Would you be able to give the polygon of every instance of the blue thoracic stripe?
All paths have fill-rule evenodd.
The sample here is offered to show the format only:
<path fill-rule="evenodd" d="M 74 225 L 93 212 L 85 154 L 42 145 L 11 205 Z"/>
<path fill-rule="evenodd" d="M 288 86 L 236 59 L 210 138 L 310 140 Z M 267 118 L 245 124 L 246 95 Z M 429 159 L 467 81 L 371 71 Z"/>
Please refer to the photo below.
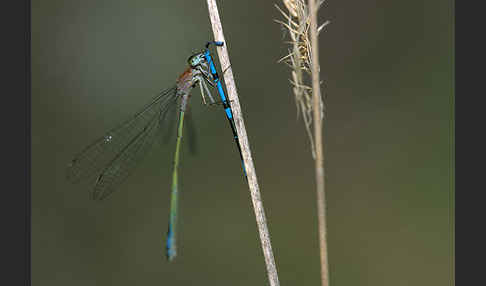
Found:
<path fill-rule="evenodd" d="M 228 106 L 226 109 L 225 107 L 225 111 L 226 113 L 228 118 L 231 119 L 232 119 L 232 113 L 230 108 Z"/>
<path fill-rule="evenodd" d="M 225 98 L 224 92 L 222 88 L 221 82 L 219 80 L 217 83 L 218 92 L 220 93 L 221 100 L 222 98 L 223 103 L 226 103 L 227 101 L 226 96 Z"/>
<path fill-rule="evenodd" d="M 213 61 L 209 49 L 209 45 L 212 43 L 218 46 L 222 46 L 224 42 L 208 42 L 204 55 L 209 66 L 212 77 L 213 82 L 216 84 L 218 92 L 221 98 L 225 112 L 230 124 L 234 137 L 236 143 L 239 151 L 243 170 L 245 177 L 247 176 L 245 168 L 242 154 L 240 145 L 238 141 L 238 137 L 235 129 L 231 107 L 226 97 L 220 80 L 218 75 Z"/>

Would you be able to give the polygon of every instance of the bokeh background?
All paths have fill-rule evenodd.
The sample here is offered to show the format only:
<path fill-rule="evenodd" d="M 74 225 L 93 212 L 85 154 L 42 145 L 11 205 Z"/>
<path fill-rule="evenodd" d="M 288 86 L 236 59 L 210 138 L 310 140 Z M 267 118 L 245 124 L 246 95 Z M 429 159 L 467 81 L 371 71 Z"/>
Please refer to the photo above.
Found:
<path fill-rule="evenodd" d="M 166 262 L 164 248 L 169 208 L 169 192 L 174 140 L 167 145 L 155 144 L 149 155 L 117 192 L 104 202 L 92 201 L 89 197 L 90 184 L 72 185 L 65 180 L 65 168 L 72 157 L 86 145 L 141 107 L 161 89 L 170 86 L 184 69 L 188 55 L 202 48 L 212 35 L 205 1 L 110 1 L 32 0 L 32 285 L 267 285 L 264 262 L 247 185 L 241 174 L 241 165 L 222 109 L 202 107 L 198 89 L 194 91 L 191 106 L 196 132 L 197 152 L 192 155 L 186 135 L 182 152 L 179 255 L 173 263 Z M 319 11 L 320 22 L 332 21 L 320 35 L 321 75 L 328 113 L 325 127 L 328 231 L 331 285 L 453 285 L 454 178 L 453 171 L 454 41 L 453 1 L 329 1 Z M 281 18 L 273 4 L 284 5 L 279 1 L 218 1 L 218 3 L 271 234 L 281 285 L 319 285 L 319 259 L 313 162 L 302 120 L 296 118 L 296 109 L 289 82 L 289 69 L 276 61 L 286 53 L 281 27 L 272 20 Z"/>

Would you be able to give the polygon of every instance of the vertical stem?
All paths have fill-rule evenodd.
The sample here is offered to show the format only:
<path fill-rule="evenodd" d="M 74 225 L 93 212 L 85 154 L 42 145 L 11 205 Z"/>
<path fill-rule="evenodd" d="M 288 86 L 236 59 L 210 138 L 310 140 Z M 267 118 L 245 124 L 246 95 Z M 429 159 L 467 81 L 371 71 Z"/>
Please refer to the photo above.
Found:
<path fill-rule="evenodd" d="M 320 110 L 320 103 L 321 97 L 319 73 L 320 72 L 318 52 L 317 16 L 317 5 L 316 0 L 308 0 L 308 4 L 310 12 L 310 27 L 311 45 L 312 67 L 313 108 L 314 134 L 316 153 L 315 163 L 316 177 L 317 204 L 318 214 L 319 239 L 320 249 L 321 271 L 321 286 L 329 286 L 328 262 L 327 241 L 326 235 L 325 194 L 324 163 L 324 159 L 322 133 L 322 126 Z"/>
<path fill-rule="evenodd" d="M 277 272 L 264 210 L 259 189 L 256 173 L 252 158 L 248 139 L 239 101 L 227 50 L 227 43 L 225 40 L 220 19 L 219 14 L 215 0 L 207 0 L 208 8 L 214 36 L 214 40 L 226 43 L 221 47 L 217 47 L 217 51 L 222 68 L 225 72 L 223 74 L 228 95 L 232 108 L 233 115 L 246 170 L 249 187 L 257 223 L 261 243 L 265 260 L 268 278 L 271 286 L 280 286 L 279 282 Z"/>

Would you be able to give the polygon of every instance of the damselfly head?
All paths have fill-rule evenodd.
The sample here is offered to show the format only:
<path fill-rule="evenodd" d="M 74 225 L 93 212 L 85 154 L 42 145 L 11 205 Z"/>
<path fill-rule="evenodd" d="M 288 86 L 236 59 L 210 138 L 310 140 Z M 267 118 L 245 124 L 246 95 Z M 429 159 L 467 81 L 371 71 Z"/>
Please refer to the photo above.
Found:
<path fill-rule="evenodd" d="M 205 63 L 206 59 L 205 60 L 204 52 L 198 52 L 189 57 L 188 62 L 190 66 L 194 68 L 195 67 L 204 63 Z"/>

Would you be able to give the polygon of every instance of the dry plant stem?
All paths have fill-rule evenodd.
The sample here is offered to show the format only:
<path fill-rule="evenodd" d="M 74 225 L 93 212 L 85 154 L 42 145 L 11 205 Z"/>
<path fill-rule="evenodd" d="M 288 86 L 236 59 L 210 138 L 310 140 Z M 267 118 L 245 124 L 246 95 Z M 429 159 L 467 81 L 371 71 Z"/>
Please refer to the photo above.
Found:
<path fill-rule="evenodd" d="M 319 233 L 321 268 L 321 286 L 329 286 L 328 263 L 328 257 L 326 232 L 325 199 L 324 160 L 322 133 L 322 123 L 319 109 L 321 97 L 319 73 L 320 72 L 318 52 L 317 10 L 317 5 L 316 0 L 308 0 L 308 4 L 310 12 L 310 31 L 311 41 L 312 71 L 313 103 L 314 136 L 316 152 L 315 164 L 316 176 L 317 198 L 318 219 Z"/>
<path fill-rule="evenodd" d="M 218 56 L 223 70 L 227 70 L 224 74 L 224 79 L 229 99 L 231 103 L 233 115 L 245 166 L 250 192 L 255 214 L 266 265 L 268 278 L 271 286 L 279 286 L 278 276 L 265 215 L 258 184 L 255 170 L 250 150 L 249 143 L 243 119 L 236 88 L 227 50 L 227 44 L 224 37 L 218 10 L 215 0 L 207 0 L 208 8 L 214 36 L 214 40 L 226 43 L 221 47 L 217 47 Z"/>

